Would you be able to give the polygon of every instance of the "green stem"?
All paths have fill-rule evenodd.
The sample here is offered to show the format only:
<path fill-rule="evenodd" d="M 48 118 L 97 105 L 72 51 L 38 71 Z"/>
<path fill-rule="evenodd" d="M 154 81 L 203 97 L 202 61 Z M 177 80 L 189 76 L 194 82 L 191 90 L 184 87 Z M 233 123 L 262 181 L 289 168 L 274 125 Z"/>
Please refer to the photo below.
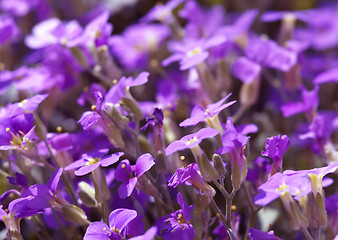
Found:
<path fill-rule="evenodd" d="M 313 240 L 313 239 L 308 230 L 307 229 L 307 228 L 302 227 L 301 229 L 305 236 L 307 240 Z"/>
<path fill-rule="evenodd" d="M 75 205 L 79 206 L 79 204 L 76 196 L 75 191 L 73 187 L 69 182 L 68 176 L 67 178 L 63 173 L 61 176 L 61 178 L 62 180 L 69 191 L 70 194 L 75 204 Z M 51 157 L 51 158 L 57 167 L 60 168 L 60 166 L 55 157 L 46 139 L 43 140 L 48 150 Z"/>
<path fill-rule="evenodd" d="M 321 228 L 319 225 L 316 230 L 316 240 L 320 240 L 320 236 Z"/>

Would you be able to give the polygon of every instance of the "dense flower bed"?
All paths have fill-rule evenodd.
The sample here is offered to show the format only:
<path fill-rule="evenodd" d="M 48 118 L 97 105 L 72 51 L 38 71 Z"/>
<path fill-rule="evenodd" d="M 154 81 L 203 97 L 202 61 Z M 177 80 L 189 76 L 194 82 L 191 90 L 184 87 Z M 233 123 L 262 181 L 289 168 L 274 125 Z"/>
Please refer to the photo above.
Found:
<path fill-rule="evenodd" d="M 201 5 L 197 0 L 174 0 L 154 5 L 145 1 L 126 6 L 112 6 L 113 1 L 0 0 L 0 139 L 0 219 L 4 224 L 0 233 L 0 239 L 131 239 L 136 240 L 171 239 L 255 239 L 338 239 L 338 194 L 337 190 L 338 146 L 338 69 L 337 60 L 338 30 L 338 4 L 326 2 L 302 10 L 272 11 L 262 1 L 254 8 L 249 7 L 240 11 L 226 10 L 222 4 Z M 128 14 L 132 15 L 127 23 L 122 22 Z M 135 6 L 144 9 L 137 12 Z"/>

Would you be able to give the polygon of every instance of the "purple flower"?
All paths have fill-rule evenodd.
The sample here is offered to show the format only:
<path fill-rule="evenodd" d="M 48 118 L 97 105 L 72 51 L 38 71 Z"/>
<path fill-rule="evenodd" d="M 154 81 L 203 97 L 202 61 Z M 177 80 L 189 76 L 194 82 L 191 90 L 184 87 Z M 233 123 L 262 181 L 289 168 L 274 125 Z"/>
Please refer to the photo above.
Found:
<path fill-rule="evenodd" d="M 313 9 L 306 11 L 304 17 L 301 19 L 308 24 L 307 28 L 301 28 L 297 29 L 294 33 L 294 38 L 297 39 L 309 42 L 312 48 L 316 50 L 323 50 L 337 46 L 338 42 L 338 36 L 337 32 L 338 28 L 337 12 L 334 5 L 333 7 L 328 7 Z"/>
<path fill-rule="evenodd" d="M 14 39 L 18 36 L 19 32 L 19 30 L 13 19 L 9 17 L 0 16 L 0 46 L 4 44 L 8 41 L 10 41 Z"/>
<path fill-rule="evenodd" d="M 244 156 L 244 147 L 248 141 L 249 137 L 246 136 L 238 132 L 234 126 L 231 118 L 228 118 L 225 127 L 225 129 L 222 135 L 222 147 L 216 152 L 220 154 L 229 153 L 230 157 L 232 173 L 231 174 L 233 186 L 237 191 L 243 181 L 245 180 L 247 172 L 247 165 L 246 160 Z"/>
<path fill-rule="evenodd" d="M 164 40 L 170 36 L 170 30 L 167 26 L 160 24 L 137 24 L 127 28 L 122 35 L 115 35 L 111 37 L 109 41 L 109 45 L 114 56 L 117 56 L 118 60 L 126 69 L 131 70 L 140 70 L 145 68 L 149 65 L 150 59 L 150 53 L 158 50 L 158 49 L 162 44 Z"/>
<path fill-rule="evenodd" d="M 97 47 L 108 44 L 108 41 L 110 37 L 113 30 L 113 28 L 112 24 L 108 22 L 110 14 L 109 11 L 103 11 L 102 13 L 87 24 L 84 30 L 80 33 L 69 43 L 69 47 L 79 46 L 83 46 L 88 48 Z"/>
<path fill-rule="evenodd" d="M 118 152 L 111 155 L 105 156 L 108 153 L 109 149 L 102 149 L 92 154 L 83 154 L 82 157 L 65 168 L 65 170 L 71 170 L 76 168 L 80 168 L 73 173 L 78 176 L 82 176 L 87 174 L 93 171 L 98 167 L 100 166 L 105 167 L 109 166 L 117 162 L 122 155 L 124 155 L 124 153 L 122 152 Z"/>
<path fill-rule="evenodd" d="M 186 70 L 196 66 L 204 61 L 208 58 L 209 54 L 207 50 L 210 48 L 217 46 L 226 41 L 225 37 L 220 36 L 216 36 L 208 39 L 202 39 L 198 40 L 192 39 L 185 39 L 181 42 L 171 42 L 168 47 L 171 52 L 175 53 L 169 57 L 162 62 L 162 66 L 167 66 L 173 62 L 180 61 L 180 70 Z"/>
<path fill-rule="evenodd" d="M 109 216 L 109 226 L 102 222 L 94 222 L 89 225 L 86 231 L 85 235 L 83 239 L 85 240 L 104 239 L 119 240 L 126 239 L 127 235 L 132 235 L 128 233 L 131 231 L 128 228 L 132 227 L 134 221 L 138 216 L 136 211 L 129 209 L 119 208 L 111 212 Z M 143 224 L 142 221 L 138 221 L 139 224 Z M 148 238 L 150 240 L 153 238 Z M 143 227 L 144 229 L 144 224 Z"/>
<path fill-rule="evenodd" d="M 255 228 L 250 228 L 249 231 L 249 239 L 252 240 L 262 240 L 260 239 L 269 240 L 279 240 L 281 239 L 275 236 L 273 231 L 268 232 L 268 233 L 258 230 L 254 229 Z"/>
<path fill-rule="evenodd" d="M 168 186 L 176 188 L 179 185 L 183 184 L 192 185 L 198 194 L 206 197 L 211 198 L 216 194 L 215 190 L 205 181 L 199 172 L 198 165 L 195 163 L 191 163 L 193 164 L 190 164 L 186 167 L 179 168 L 168 181 Z"/>
<path fill-rule="evenodd" d="M 323 72 L 317 76 L 315 78 L 313 81 L 314 84 L 320 84 L 330 82 L 337 82 L 338 84 L 338 68 L 334 68 L 327 71 Z"/>
<path fill-rule="evenodd" d="M 317 84 L 312 91 L 307 91 L 306 88 L 302 87 L 302 101 L 300 102 L 290 102 L 283 105 L 282 104 L 281 110 L 284 116 L 285 117 L 289 117 L 296 114 L 303 112 L 305 112 L 312 120 L 313 116 L 313 112 L 317 110 L 319 104 L 318 93 L 319 88 Z"/>
<path fill-rule="evenodd" d="M 261 66 L 253 61 L 245 57 L 240 57 L 231 65 L 231 70 L 235 77 L 241 80 L 242 82 L 247 84 L 252 82 L 259 74 L 261 70 Z"/>
<path fill-rule="evenodd" d="M 105 102 L 110 102 L 115 104 L 119 102 L 122 98 L 128 95 L 128 93 L 127 89 L 131 87 L 142 85 L 148 82 L 149 73 L 147 72 L 142 72 L 134 79 L 131 77 L 125 78 L 127 77 L 122 77 L 108 92 L 105 97 Z"/>
<path fill-rule="evenodd" d="M 275 174 L 276 172 L 280 172 L 282 169 L 282 157 L 285 152 L 288 148 L 290 144 L 290 142 L 288 136 L 284 135 L 283 136 L 277 135 L 279 136 L 274 136 L 270 138 L 267 138 L 266 141 L 265 147 L 266 151 L 261 152 L 262 156 L 268 157 L 272 159 L 273 161 L 271 173 L 271 175 Z"/>
<path fill-rule="evenodd" d="M 29 142 L 37 138 L 34 132 L 35 126 L 33 126 L 34 122 L 34 118 L 33 114 L 24 114 L 22 109 L 15 105 L 10 105 L 0 110 L 0 150 L 16 149 L 19 150 L 29 150 L 31 146 L 30 146 Z"/>
<path fill-rule="evenodd" d="M 156 21 L 156 20 L 164 23 L 171 24 L 174 20 L 174 16 L 172 15 L 172 11 L 179 5 L 185 1 L 181 0 L 172 0 L 170 1 L 169 1 L 165 4 L 164 5 L 160 3 L 155 5 L 141 20 L 143 22 L 147 23 L 151 21 Z"/>
<path fill-rule="evenodd" d="M 260 72 L 260 66 L 269 67 L 285 72 L 289 71 L 296 63 L 297 59 L 297 54 L 289 50 L 279 46 L 273 41 L 260 38 L 252 38 L 246 47 L 245 54 L 246 52 L 246 57 L 241 57 L 237 59 L 234 63 L 232 67 L 233 74 L 245 83 L 250 83 L 257 77 Z"/>
<path fill-rule="evenodd" d="M 193 148 L 198 146 L 201 142 L 204 139 L 213 137 L 220 133 L 218 132 L 220 131 L 210 128 L 203 128 L 196 133 L 187 135 L 180 139 L 173 142 L 166 148 L 165 152 L 167 156 L 175 152 L 189 148 Z"/>
<path fill-rule="evenodd" d="M 163 236 L 163 240 L 176 239 L 190 240 L 194 239 L 195 232 L 193 226 L 189 222 L 191 218 L 190 212 L 192 211 L 193 206 L 188 206 L 180 192 L 177 195 L 177 201 L 182 209 L 170 214 L 166 217 L 160 218 L 157 223 L 158 229 L 158 235 Z"/>
<path fill-rule="evenodd" d="M 59 19 L 53 18 L 39 23 L 32 29 L 32 34 L 27 36 L 25 40 L 26 45 L 31 48 L 36 49 L 47 47 L 52 45 L 59 44 L 69 46 L 69 42 L 70 42 L 82 32 L 82 29 L 78 22 L 74 20 L 66 23 L 61 22 Z"/>
<path fill-rule="evenodd" d="M 200 122 L 206 121 L 206 119 L 211 119 L 215 116 L 219 114 L 222 110 L 234 104 L 237 101 L 232 101 L 228 103 L 224 104 L 223 104 L 231 95 L 231 93 L 216 103 L 210 104 L 204 109 L 203 107 L 199 106 L 195 106 L 192 111 L 191 116 L 191 117 L 187 119 L 180 123 L 181 128 L 182 127 L 193 126 Z"/>
<path fill-rule="evenodd" d="M 115 172 L 115 179 L 118 181 L 122 182 L 118 192 L 120 197 L 120 198 L 124 199 L 130 196 L 136 186 L 138 182 L 138 178 L 141 176 L 152 167 L 155 163 L 154 158 L 150 155 L 152 154 L 147 153 L 140 156 L 137 160 L 135 165 L 131 166 L 128 160 L 125 160 L 121 161 Z"/>

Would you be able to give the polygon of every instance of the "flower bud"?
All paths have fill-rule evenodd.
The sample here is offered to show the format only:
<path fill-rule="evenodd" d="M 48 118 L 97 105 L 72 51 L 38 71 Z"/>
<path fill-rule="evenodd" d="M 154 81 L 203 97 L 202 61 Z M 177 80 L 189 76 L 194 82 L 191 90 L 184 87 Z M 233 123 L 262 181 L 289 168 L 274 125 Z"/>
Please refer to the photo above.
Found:
<path fill-rule="evenodd" d="M 310 173 L 309 176 L 311 183 L 312 193 L 310 196 L 310 200 L 311 208 L 310 206 L 311 212 L 311 222 L 313 227 L 322 226 L 326 225 L 327 219 L 327 215 L 325 207 L 325 200 L 324 193 L 322 187 L 322 181 L 323 175 L 318 175 Z"/>
<path fill-rule="evenodd" d="M 166 165 L 165 159 L 163 154 L 160 150 L 157 154 L 156 159 L 156 168 L 159 173 L 162 174 L 166 173 L 167 170 Z"/>
<path fill-rule="evenodd" d="M 225 165 L 224 167 L 224 162 L 220 155 L 218 154 L 214 154 L 212 157 L 213 162 L 214 166 L 214 167 L 218 173 L 220 177 L 221 176 L 225 176 L 226 172 Z"/>
<path fill-rule="evenodd" d="M 211 165 L 208 159 L 204 153 L 202 156 L 198 156 L 197 159 L 198 166 L 201 173 L 204 179 L 209 182 L 214 181 L 216 181 L 219 177 L 218 173 L 215 168 Z"/>
<path fill-rule="evenodd" d="M 254 104 L 255 104 L 258 98 L 260 87 L 260 82 L 259 76 L 258 76 L 251 82 L 247 84 L 243 84 L 240 90 L 240 102 L 242 106 L 246 109 L 250 107 Z"/>
<path fill-rule="evenodd" d="M 138 181 L 136 185 L 136 188 L 140 190 L 146 194 L 154 197 L 159 195 L 157 194 L 159 194 L 156 188 L 155 187 L 147 177 L 143 173 L 138 179 Z"/>
<path fill-rule="evenodd" d="M 84 211 L 80 208 L 74 205 L 63 205 L 61 208 L 60 212 L 63 218 L 68 221 L 79 225 L 84 225 L 88 224 L 87 216 L 86 215 Z"/>
<path fill-rule="evenodd" d="M 143 119 L 144 118 L 142 110 L 140 109 L 138 104 L 134 99 L 130 98 L 124 97 L 121 101 L 123 105 L 124 105 L 133 113 L 135 120 L 135 121 L 139 121 Z"/>
<path fill-rule="evenodd" d="M 280 195 L 280 198 L 287 213 L 290 219 L 291 223 L 291 228 L 294 230 L 298 230 L 301 228 L 307 228 L 308 224 L 309 224 L 308 220 L 301 212 L 296 202 L 292 197 L 288 191 L 285 192 Z"/>
<path fill-rule="evenodd" d="M 95 192 L 94 188 L 87 183 L 82 181 L 78 185 L 80 190 L 79 190 L 78 194 L 81 200 L 86 206 L 91 207 L 95 207 L 97 204 L 97 202 L 95 198 Z"/>
<path fill-rule="evenodd" d="M 104 104 L 102 109 L 103 111 L 116 126 L 121 130 L 125 128 L 125 126 L 129 124 L 129 119 L 121 114 L 115 106 L 115 105 L 111 103 L 106 103 L 108 104 Z"/>

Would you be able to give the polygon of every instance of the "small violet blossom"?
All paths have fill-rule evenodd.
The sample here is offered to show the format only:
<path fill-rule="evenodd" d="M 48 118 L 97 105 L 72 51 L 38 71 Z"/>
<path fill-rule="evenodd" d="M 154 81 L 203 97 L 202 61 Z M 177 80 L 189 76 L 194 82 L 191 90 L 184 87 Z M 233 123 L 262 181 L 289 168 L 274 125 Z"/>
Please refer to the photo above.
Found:
<path fill-rule="evenodd" d="M 215 36 L 208 39 L 201 39 L 197 40 L 193 39 L 186 39 L 181 42 L 171 42 L 168 47 L 171 52 L 175 53 L 169 57 L 162 62 L 162 66 L 167 66 L 173 62 L 180 61 L 180 70 L 184 71 L 185 70 L 192 68 L 206 60 L 208 58 L 209 54 L 207 50 L 211 48 L 219 45 L 225 42 L 227 38 L 219 36 Z"/>
<path fill-rule="evenodd" d="M 179 124 L 181 127 L 193 126 L 200 122 L 206 121 L 209 123 L 208 119 L 212 119 L 213 117 L 218 115 L 222 110 L 234 104 L 237 101 L 232 101 L 228 103 L 224 104 L 223 104 L 231 95 L 232 94 L 228 94 L 228 95 L 216 103 L 210 104 L 205 108 L 202 107 L 197 105 L 193 109 L 191 115 L 191 117 L 185 120 Z"/>
<path fill-rule="evenodd" d="M 100 166 L 105 167 L 109 166 L 117 162 L 122 155 L 124 155 L 124 153 L 122 152 L 118 152 L 111 155 L 105 156 L 108 153 L 109 149 L 102 149 L 92 154 L 83 154 L 82 157 L 65 168 L 65 170 L 70 170 L 78 168 L 79 169 L 74 172 L 76 176 L 82 176 L 87 174 L 93 171 Z"/>
<path fill-rule="evenodd" d="M 189 148 L 191 149 L 197 147 L 201 142 L 204 139 L 210 138 L 215 136 L 220 133 L 218 132 L 220 131 L 210 128 L 203 128 L 196 133 L 187 135 L 180 139 L 173 142 L 166 148 L 165 153 L 168 156 L 175 152 Z"/>
<path fill-rule="evenodd" d="M 116 169 L 115 174 L 115 179 L 118 181 L 122 182 L 118 192 L 120 197 L 120 198 L 124 199 L 130 196 L 134 189 L 137 185 L 138 181 L 139 178 L 155 164 L 154 158 L 150 155 L 152 154 L 147 153 L 140 156 L 137 160 L 135 165 L 131 166 L 129 161 L 128 160 L 124 160 L 120 162 L 120 163 Z M 141 188 L 142 188 L 141 183 L 139 183 L 140 187 Z"/>
<path fill-rule="evenodd" d="M 272 159 L 273 161 L 271 172 L 271 175 L 275 174 L 276 172 L 280 172 L 282 169 L 282 157 L 285 152 L 288 148 L 290 144 L 290 142 L 288 136 L 284 135 L 283 136 L 277 135 L 279 136 L 274 136 L 270 138 L 267 138 L 266 141 L 265 147 L 266 151 L 261 152 L 262 156 L 268 157 Z"/>
<path fill-rule="evenodd" d="M 192 240 L 194 239 L 195 231 L 193 227 L 189 222 L 191 218 L 191 212 L 194 206 L 188 206 L 180 192 L 177 195 L 177 201 L 180 205 L 181 209 L 177 211 L 159 219 L 156 225 L 158 226 L 158 235 L 163 236 L 163 239 L 166 240 L 175 239 Z"/>
<path fill-rule="evenodd" d="M 255 228 L 250 228 L 249 231 L 249 235 L 248 235 L 250 240 L 262 240 L 260 239 L 269 240 L 279 240 L 281 239 L 275 236 L 273 231 L 269 231 L 268 233 L 258 230 L 254 229 Z"/>
<path fill-rule="evenodd" d="M 89 225 L 86 231 L 85 235 L 83 239 L 88 240 L 104 239 L 119 240 L 125 239 L 130 236 L 140 235 L 144 230 L 144 225 L 140 218 L 135 210 L 120 208 L 112 211 L 109 216 L 109 226 L 102 222 L 94 222 Z M 156 233 L 156 227 L 151 227 L 143 236 L 139 236 L 132 238 L 127 238 L 130 239 L 136 240 L 140 239 L 147 240 L 151 240 L 155 237 Z"/>
<path fill-rule="evenodd" d="M 179 185 L 183 184 L 192 185 L 198 194 L 202 196 L 205 196 L 210 199 L 215 196 L 216 192 L 215 191 L 203 178 L 199 171 L 198 165 L 195 163 L 191 163 L 193 164 L 190 164 L 186 167 L 179 168 L 168 181 L 168 186 L 176 188 Z"/>
<path fill-rule="evenodd" d="M 285 117 L 289 117 L 296 114 L 300 113 L 305 112 L 310 119 L 312 120 L 314 113 L 317 109 L 319 105 L 319 101 L 318 96 L 319 87 L 316 85 L 312 91 L 308 91 L 303 87 L 301 88 L 302 94 L 302 101 L 300 102 L 290 102 L 283 105 L 282 104 L 281 110 L 284 116 Z"/>

